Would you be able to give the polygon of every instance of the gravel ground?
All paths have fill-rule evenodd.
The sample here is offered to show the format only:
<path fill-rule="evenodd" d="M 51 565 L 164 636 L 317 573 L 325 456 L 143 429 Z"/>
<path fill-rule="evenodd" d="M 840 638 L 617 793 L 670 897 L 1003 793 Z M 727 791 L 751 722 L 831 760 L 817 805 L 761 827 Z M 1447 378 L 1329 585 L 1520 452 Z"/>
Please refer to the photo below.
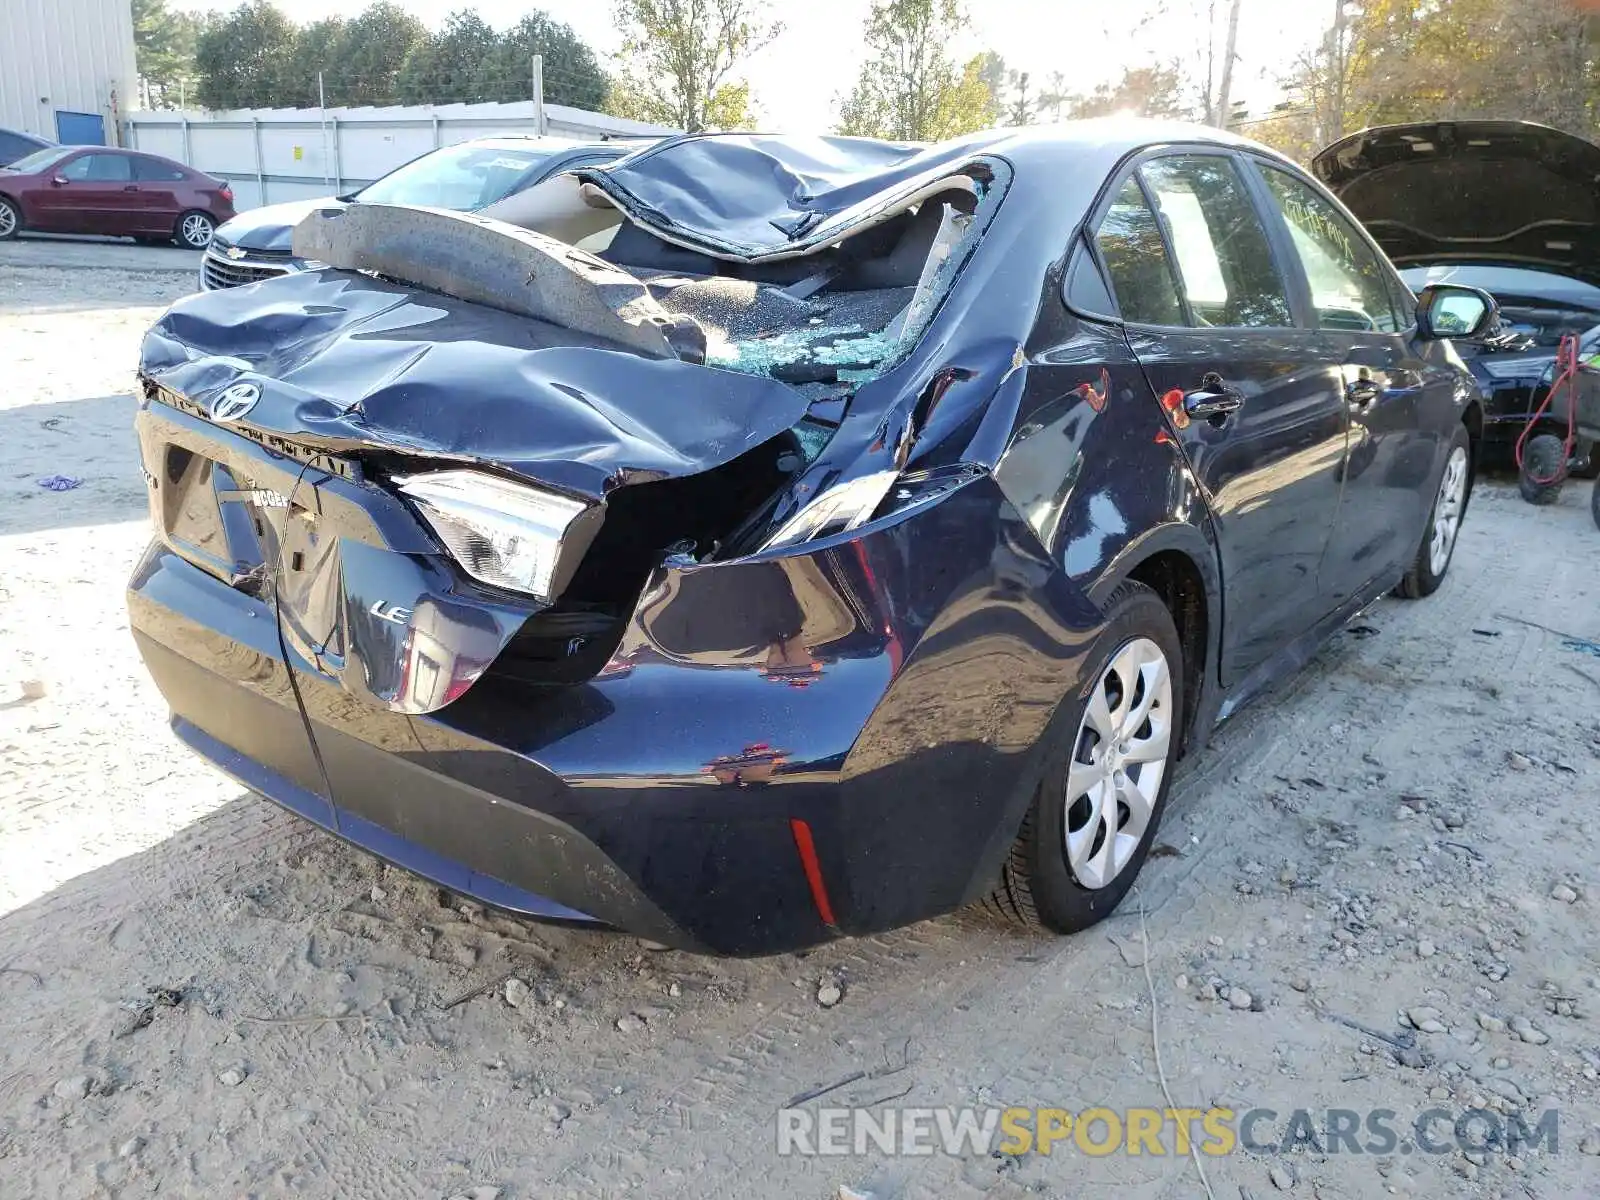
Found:
<path fill-rule="evenodd" d="M 121 586 L 147 535 L 127 394 L 140 332 L 187 283 L 177 276 L 4 264 L 0 271 L 0 793 L 0 1196 L 659 1197 L 1028 1197 L 1364 1196 L 1566 1198 L 1600 1193 L 1600 922 L 1594 839 L 1600 815 L 1600 594 L 1586 491 L 1538 511 L 1495 483 L 1477 493 L 1449 583 L 1428 603 L 1382 602 L 1269 701 L 1239 716 L 1183 774 L 1139 894 L 1107 926 L 1070 940 L 1025 938 L 971 913 L 802 955 L 733 963 L 653 950 L 631 938 L 533 926 L 459 904 L 251 797 L 178 748 L 127 634 Z M 855 1075 L 826 1102 L 973 1105 L 1164 1107 L 1154 1050 L 1179 1105 L 1311 1111 L 1393 1109 L 1402 1125 L 1427 1108 L 1560 1115 L 1556 1152 L 1355 1155 L 1328 1144 L 1280 1156 L 1244 1152 L 1196 1165 L 1177 1155 L 867 1158 L 778 1158 L 773 1115 L 789 1098 Z M 36 481 L 60 473 L 83 482 L 55 493 Z"/>

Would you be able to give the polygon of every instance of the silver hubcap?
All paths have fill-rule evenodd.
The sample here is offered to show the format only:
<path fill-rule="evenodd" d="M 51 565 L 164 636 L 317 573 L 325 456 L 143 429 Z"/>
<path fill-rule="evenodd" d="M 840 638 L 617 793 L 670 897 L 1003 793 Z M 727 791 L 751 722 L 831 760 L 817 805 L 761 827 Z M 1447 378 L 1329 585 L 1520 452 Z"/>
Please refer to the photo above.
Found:
<path fill-rule="evenodd" d="M 9 204 L 0 204 L 0 236 L 8 236 L 14 231 L 16 224 L 16 214 Z"/>
<path fill-rule="evenodd" d="M 1149 827 L 1167 766 L 1174 725 L 1171 672 L 1162 649 L 1150 639 L 1138 638 L 1120 648 L 1094 687 L 1077 735 L 1066 788 L 1065 847 L 1068 863 L 1077 882 L 1088 890 L 1109 886 L 1127 866 Z"/>
<path fill-rule="evenodd" d="M 1465 500 L 1468 469 L 1468 458 L 1465 448 L 1456 447 L 1447 463 L 1434 511 L 1433 531 L 1430 546 L 1430 566 L 1434 577 L 1441 576 L 1448 566 L 1458 533 Z"/>
<path fill-rule="evenodd" d="M 197 215 L 192 215 L 184 219 L 182 227 L 182 234 L 187 243 L 193 246 L 202 247 L 209 242 L 212 232 L 212 225 L 208 218 Z"/>

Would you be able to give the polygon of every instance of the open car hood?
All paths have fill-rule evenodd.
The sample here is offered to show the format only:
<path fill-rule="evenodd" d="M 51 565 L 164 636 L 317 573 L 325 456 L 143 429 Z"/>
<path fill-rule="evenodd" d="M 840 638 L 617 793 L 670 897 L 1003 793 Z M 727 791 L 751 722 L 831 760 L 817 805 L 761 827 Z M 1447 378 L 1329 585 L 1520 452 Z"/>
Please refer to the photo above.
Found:
<path fill-rule="evenodd" d="M 1312 166 L 1317 175 L 1369 229 L 1395 263 L 1402 266 L 1462 262 L 1538 266 L 1600 284 L 1600 146 L 1550 127 L 1515 121 L 1449 121 L 1380 127 L 1351 135 L 1319 152 Z"/>

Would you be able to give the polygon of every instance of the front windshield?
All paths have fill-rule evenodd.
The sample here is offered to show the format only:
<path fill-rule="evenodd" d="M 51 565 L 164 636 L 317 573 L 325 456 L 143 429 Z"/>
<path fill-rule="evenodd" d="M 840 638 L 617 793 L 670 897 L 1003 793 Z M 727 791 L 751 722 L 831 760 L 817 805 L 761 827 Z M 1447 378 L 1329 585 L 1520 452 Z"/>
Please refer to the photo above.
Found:
<path fill-rule="evenodd" d="M 439 207 L 459 211 L 475 211 L 503 198 L 525 184 L 539 166 L 553 156 L 550 150 L 532 147 L 494 147 L 466 144 L 445 148 L 426 155 L 398 169 L 357 193 L 362 202 Z"/>
<path fill-rule="evenodd" d="M 73 151 L 73 147 L 48 147 L 34 152 L 9 164 L 5 169 L 23 173 L 36 173 L 44 170 Z"/>

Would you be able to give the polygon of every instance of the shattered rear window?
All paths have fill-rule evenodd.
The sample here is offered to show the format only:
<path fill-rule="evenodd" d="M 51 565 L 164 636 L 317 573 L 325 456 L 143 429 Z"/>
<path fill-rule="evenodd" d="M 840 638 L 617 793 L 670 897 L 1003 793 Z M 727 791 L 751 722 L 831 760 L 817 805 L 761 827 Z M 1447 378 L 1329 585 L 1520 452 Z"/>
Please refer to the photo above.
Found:
<path fill-rule="evenodd" d="M 737 266 L 660 244 L 648 231 L 636 229 L 616 240 L 601 256 L 637 275 L 665 310 L 692 317 L 707 331 L 707 365 L 773 378 L 794 385 L 858 385 L 884 374 L 915 346 L 977 244 L 1002 199 L 1007 179 L 1003 163 L 984 161 L 969 168 L 970 189 L 956 188 L 934 195 L 811 255 L 773 262 Z M 685 261 L 685 269 L 671 269 L 674 257 Z"/>

